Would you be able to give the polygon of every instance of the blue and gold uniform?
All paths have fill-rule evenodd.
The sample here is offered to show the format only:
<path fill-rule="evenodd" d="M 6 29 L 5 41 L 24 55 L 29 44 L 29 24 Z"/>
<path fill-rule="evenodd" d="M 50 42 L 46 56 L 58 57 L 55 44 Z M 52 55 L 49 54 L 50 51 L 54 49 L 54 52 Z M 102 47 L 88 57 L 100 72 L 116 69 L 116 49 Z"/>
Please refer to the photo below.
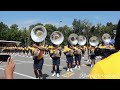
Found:
<path fill-rule="evenodd" d="M 73 64 L 73 61 L 74 51 L 72 46 L 64 46 L 64 54 L 66 55 L 67 63 L 67 69 L 68 67 L 67 71 L 69 71 L 73 72 L 72 68 Z"/>
<path fill-rule="evenodd" d="M 55 76 L 57 72 L 57 77 L 59 77 L 59 74 L 60 72 L 59 72 L 59 66 L 60 66 L 60 57 L 61 57 L 61 47 L 58 47 L 58 46 L 50 46 L 49 50 L 50 49 L 50 56 L 52 58 L 53 72 L 52 76 Z M 55 65 L 57 69 L 55 70 Z M 56 71 L 56 72 L 55 72 Z"/>
<path fill-rule="evenodd" d="M 75 68 L 80 68 L 81 60 L 82 52 L 80 48 L 76 46 L 74 47 L 74 51 L 75 63 L 76 64 Z"/>
<path fill-rule="evenodd" d="M 42 77 L 42 69 L 44 61 L 43 55 L 44 53 L 44 48 L 41 46 L 36 45 L 35 47 L 35 44 L 32 48 L 31 46 L 33 58 L 34 62 L 33 67 L 34 67 L 34 71 L 37 79 L 39 76 L 39 78 Z M 39 75 L 38 73 L 39 71 Z"/>

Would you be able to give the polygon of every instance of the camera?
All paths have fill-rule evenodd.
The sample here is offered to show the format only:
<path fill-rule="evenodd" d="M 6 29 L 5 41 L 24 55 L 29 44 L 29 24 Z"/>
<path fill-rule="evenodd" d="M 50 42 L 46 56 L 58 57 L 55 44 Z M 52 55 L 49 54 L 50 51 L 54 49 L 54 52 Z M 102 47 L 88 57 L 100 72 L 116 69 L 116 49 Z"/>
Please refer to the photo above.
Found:
<path fill-rule="evenodd" d="M 0 55 L 0 61 L 7 62 L 7 59 L 12 56 L 8 55 Z"/>

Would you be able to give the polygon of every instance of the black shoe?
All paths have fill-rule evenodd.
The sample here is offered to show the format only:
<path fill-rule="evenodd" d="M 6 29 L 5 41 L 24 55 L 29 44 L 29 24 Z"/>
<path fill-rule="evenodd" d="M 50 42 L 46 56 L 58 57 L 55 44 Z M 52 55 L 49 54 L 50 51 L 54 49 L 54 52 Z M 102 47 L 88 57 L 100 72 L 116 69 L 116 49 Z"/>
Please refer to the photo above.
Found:
<path fill-rule="evenodd" d="M 36 79 L 37 78 L 40 76 L 36 75 Z"/>

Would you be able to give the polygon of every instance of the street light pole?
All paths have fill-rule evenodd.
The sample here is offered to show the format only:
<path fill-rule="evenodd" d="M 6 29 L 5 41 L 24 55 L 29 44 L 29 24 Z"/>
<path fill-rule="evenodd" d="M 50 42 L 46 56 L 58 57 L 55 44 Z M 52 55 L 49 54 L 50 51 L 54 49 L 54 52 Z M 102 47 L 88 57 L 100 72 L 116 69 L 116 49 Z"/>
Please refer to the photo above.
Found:
<path fill-rule="evenodd" d="M 89 55 L 88 44 L 89 43 L 88 38 L 88 34 L 86 29 L 85 28 L 86 33 L 85 31 L 86 35 L 87 43 L 87 52 L 88 56 L 87 54 L 87 59 L 89 59 Z"/>
<path fill-rule="evenodd" d="M 62 21 L 59 21 L 59 26 L 60 28 L 60 23 L 62 23 Z"/>
<path fill-rule="evenodd" d="M 82 32 L 85 33 L 86 40 L 87 46 L 87 59 L 89 59 L 89 55 L 88 46 L 89 40 L 88 42 L 88 37 L 87 30 L 85 29 L 83 29 Z"/>

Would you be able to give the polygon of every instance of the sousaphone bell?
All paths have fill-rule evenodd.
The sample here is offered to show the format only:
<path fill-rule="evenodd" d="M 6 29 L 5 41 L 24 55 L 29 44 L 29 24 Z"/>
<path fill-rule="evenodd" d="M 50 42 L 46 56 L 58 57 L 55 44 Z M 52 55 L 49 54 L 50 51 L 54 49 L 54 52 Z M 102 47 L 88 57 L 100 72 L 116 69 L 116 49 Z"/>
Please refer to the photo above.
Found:
<path fill-rule="evenodd" d="M 106 34 L 103 34 L 102 39 L 105 44 L 109 44 L 110 40 L 111 42 L 111 37 L 108 33 L 104 33 Z"/>
<path fill-rule="evenodd" d="M 92 36 L 89 40 L 89 44 L 92 46 L 97 46 L 99 43 L 98 37 L 96 36 Z"/>
<path fill-rule="evenodd" d="M 31 37 L 34 42 L 42 42 L 44 39 L 45 41 L 45 39 L 47 35 L 47 31 L 45 27 L 40 25 L 37 26 L 36 26 L 32 29 L 31 33 Z"/>
<path fill-rule="evenodd" d="M 50 39 L 53 44 L 58 45 L 59 45 L 63 42 L 64 38 L 63 34 L 62 33 L 58 31 L 54 31 L 50 36 Z"/>
<path fill-rule="evenodd" d="M 82 46 L 86 44 L 86 37 L 82 35 L 79 35 L 78 38 L 78 44 Z"/>
<path fill-rule="evenodd" d="M 31 30 L 31 37 L 34 42 L 42 42 L 44 39 L 45 41 L 45 39 L 47 35 L 47 31 L 45 27 L 40 25 L 36 26 Z M 39 55 L 40 54 L 40 50 L 36 48 L 35 47 L 34 55 L 35 57 Z"/>
<path fill-rule="evenodd" d="M 76 45 L 78 42 L 78 35 L 74 33 L 73 33 L 71 34 L 70 34 L 68 38 L 68 42 L 72 45 Z"/>

